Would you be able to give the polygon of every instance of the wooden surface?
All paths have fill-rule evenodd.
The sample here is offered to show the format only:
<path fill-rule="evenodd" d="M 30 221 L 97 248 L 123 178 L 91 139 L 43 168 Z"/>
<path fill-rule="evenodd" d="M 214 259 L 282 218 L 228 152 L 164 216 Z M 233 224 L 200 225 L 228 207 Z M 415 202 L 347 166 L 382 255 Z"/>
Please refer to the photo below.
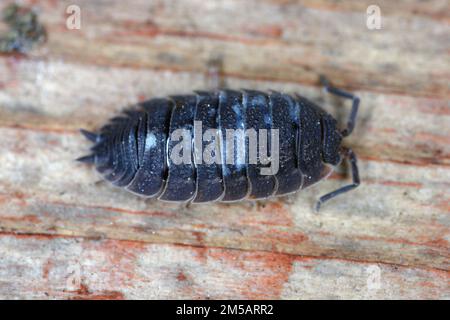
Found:
<path fill-rule="evenodd" d="M 2 54 L 0 65 L 0 298 L 82 298 L 103 299 L 136 298 L 258 298 L 289 299 L 326 298 L 427 298 L 450 298 L 449 264 L 450 218 L 449 188 L 450 184 L 450 74 L 449 1 L 376 1 L 382 12 L 382 29 L 370 31 L 366 26 L 366 9 L 373 1 L 216 0 L 56 1 L 23 1 L 24 6 L 34 7 L 47 30 L 48 41 L 24 55 Z M 318 84 L 318 74 L 326 74 L 336 85 L 355 92 L 363 103 L 354 135 L 346 141 L 360 157 L 361 188 L 329 203 L 317 215 L 312 209 L 316 198 L 349 180 L 342 169 L 330 179 L 294 196 L 255 203 L 194 205 L 189 208 L 142 199 L 100 181 L 93 169 L 72 160 L 86 153 L 89 145 L 78 132 L 78 128 L 95 129 L 126 106 L 144 99 L 206 88 L 208 60 L 221 56 L 227 87 L 272 89 L 301 94 L 316 101 L 343 121 L 350 106 L 324 93 Z M 67 30 L 65 9 L 71 3 L 81 7 L 81 30 Z M 9 2 L 1 1 L 0 10 Z"/>

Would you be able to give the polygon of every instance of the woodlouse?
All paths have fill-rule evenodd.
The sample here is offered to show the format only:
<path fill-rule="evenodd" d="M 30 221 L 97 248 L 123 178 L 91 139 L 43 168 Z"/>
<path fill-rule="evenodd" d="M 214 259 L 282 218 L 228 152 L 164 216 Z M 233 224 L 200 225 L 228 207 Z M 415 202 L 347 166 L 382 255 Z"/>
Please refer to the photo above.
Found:
<path fill-rule="evenodd" d="M 333 169 L 343 158 L 347 158 L 351 165 L 353 182 L 321 197 L 316 206 L 317 211 L 323 202 L 357 187 L 360 183 L 356 155 L 349 149 L 341 146 L 342 138 L 348 136 L 353 130 L 359 104 L 359 98 L 350 93 L 333 87 L 322 77 L 322 82 L 329 93 L 352 100 L 352 107 L 346 129 L 339 131 L 334 118 L 315 104 L 300 95 L 292 96 L 272 91 L 268 93 L 252 90 L 221 90 L 210 92 L 196 92 L 192 95 L 174 96 L 149 100 L 140 104 L 140 108 L 126 111 L 122 116 L 114 118 L 97 133 L 80 130 L 94 144 L 92 154 L 77 160 L 94 164 L 105 179 L 136 194 L 147 197 L 157 197 L 161 200 L 185 202 L 236 201 L 244 199 L 260 199 L 292 193 L 310 186 L 329 175 Z M 247 135 L 241 146 L 246 156 L 244 162 L 197 163 L 194 159 L 196 150 L 217 139 L 216 149 L 211 154 L 218 153 L 224 158 L 237 159 L 237 152 L 231 154 L 225 146 L 225 137 L 228 129 L 278 129 L 278 170 L 274 174 L 262 175 L 259 170 L 265 166 L 260 163 L 250 163 L 248 157 L 253 146 Z M 176 129 L 183 129 L 189 133 L 188 140 L 194 141 L 196 136 L 205 134 L 205 129 L 212 129 L 217 133 L 215 137 L 192 148 L 189 155 L 191 163 L 175 163 L 169 156 L 180 140 L 173 141 L 172 135 Z M 202 132 L 195 132 L 194 121 L 202 121 Z M 276 141 L 269 138 L 268 145 L 273 145 Z"/>

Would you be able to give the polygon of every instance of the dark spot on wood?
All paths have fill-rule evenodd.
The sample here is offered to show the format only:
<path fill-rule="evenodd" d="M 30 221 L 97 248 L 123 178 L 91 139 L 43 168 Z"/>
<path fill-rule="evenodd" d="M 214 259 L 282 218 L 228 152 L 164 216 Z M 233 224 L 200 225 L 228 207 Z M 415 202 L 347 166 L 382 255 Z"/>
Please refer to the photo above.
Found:
<path fill-rule="evenodd" d="M 44 26 L 38 21 L 37 14 L 31 10 L 20 6 L 16 4 L 12 4 L 6 7 L 5 7 L 2 13 L 2 21 L 9 26 L 9 30 L 4 34 L 0 35 L 0 53 L 10 53 L 14 54 L 21 53 L 25 53 L 32 49 L 37 44 L 43 43 L 46 38 L 46 32 Z"/>
<path fill-rule="evenodd" d="M 44 279 L 48 280 L 50 271 L 53 266 L 53 263 L 51 259 L 48 259 L 46 263 L 44 264 L 43 269 L 43 276 L 42 274 L 43 279 Z"/>
<path fill-rule="evenodd" d="M 177 276 L 177 280 L 180 281 L 186 281 L 187 279 L 186 275 L 181 271 L 180 271 Z"/>
<path fill-rule="evenodd" d="M 196 240 L 198 244 L 203 244 L 204 242 L 204 234 L 203 232 L 193 231 L 192 233 Z"/>
<path fill-rule="evenodd" d="M 79 288 L 75 293 L 77 294 L 74 296 L 70 297 L 70 299 L 75 300 L 121 300 L 125 299 L 124 294 L 118 291 L 113 291 L 107 290 L 96 292 L 91 292 L 87 285 L 83 283 L 81 283 Z"/>

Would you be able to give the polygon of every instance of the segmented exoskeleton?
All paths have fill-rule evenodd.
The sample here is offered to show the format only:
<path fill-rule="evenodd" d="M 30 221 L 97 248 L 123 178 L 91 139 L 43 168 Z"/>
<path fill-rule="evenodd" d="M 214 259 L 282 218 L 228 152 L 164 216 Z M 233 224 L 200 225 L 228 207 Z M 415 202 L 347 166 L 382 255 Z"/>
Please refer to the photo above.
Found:
<path fill-rule="evenodd" d="M 348 158 L 351 163 L 353 182 L 321 197 L 316 208 L 326 201 L 359 185 L 359 179 L 355 155 L 351 150 L 341 146 L 342 138 L 348 136 L 353 130 L 360 99 L 351 94 L 333 87 L 323 79 L 327 92 L 351 99 L 353 103 L 347 127 L 343 130 L 338 130 L 336 120 L 317 105 L 303 97 L 274 92 L 265 93 L 253 90 L 221 90 L 208 92 L 198 91 L 191 95 L 182 95 L 149 100 L 113 119 L 96 133 L 82 130 L 83 134 L 94 143 L 92 154 L 78 159 L 83 162 L 92 163 L 105 179 L 136 194 L 147 197 L 156 197 L 161 200 L 185 202 L 237 201 L 245 199 L 261 199 L 289 194 L 308 187 L 329 175 L 334 167 L 339 164 L 342 158 Z M 246 134 L 242 140 L 232 140 L 240 145 L 242 153 L 227 150 L 226 144 L 227 130 L 248 130 L 278 129 L 278 169 L 272 174 L 261 175 L 261 171 L 267 164 L 248 162 L 253 146 Z M 184 138 L 202 142 L 190 149 L 190 163 L 176 163 L 170 155 Z M 212 154 L 222 161 L 212 163 L 198 162 L 198 150 L 203 151 L 213 141 L 217 142 Z M 274 161 L 274 153 L 269 146 L 274 146 L 274 136 L 269 136 L 267 141 L 268 159 Z M 189 134 L 182 139 L 172 138 L 178 129 L 182 129 Z M 207 130 L 215 131 L 205 142 L 205 134 Z M 201 131 L 194 128 L 197 121 L 202 123 Z M 224 160 L 231 159 L 231 163 Z"/>

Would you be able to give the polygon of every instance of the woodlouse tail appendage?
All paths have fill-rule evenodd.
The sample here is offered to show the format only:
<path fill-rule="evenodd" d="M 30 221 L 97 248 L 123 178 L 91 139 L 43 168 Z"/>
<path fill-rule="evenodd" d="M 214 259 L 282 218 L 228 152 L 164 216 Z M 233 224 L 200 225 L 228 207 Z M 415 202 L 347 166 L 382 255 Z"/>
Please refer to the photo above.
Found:
<path fill-rule="evenodd" d="M 95 143 L 99 142 L 99 138 L 101 138 L 97 134 L 84 129 L 80 129 L 80 131 L 85 138 L 90 141 L 94 143 Z M 83 156 L 76 159 L 76 161 L 77 161 L 89 164 L 94 164 L 95 162 L 95 154 L 88 154 L 90 155 Z"/>

